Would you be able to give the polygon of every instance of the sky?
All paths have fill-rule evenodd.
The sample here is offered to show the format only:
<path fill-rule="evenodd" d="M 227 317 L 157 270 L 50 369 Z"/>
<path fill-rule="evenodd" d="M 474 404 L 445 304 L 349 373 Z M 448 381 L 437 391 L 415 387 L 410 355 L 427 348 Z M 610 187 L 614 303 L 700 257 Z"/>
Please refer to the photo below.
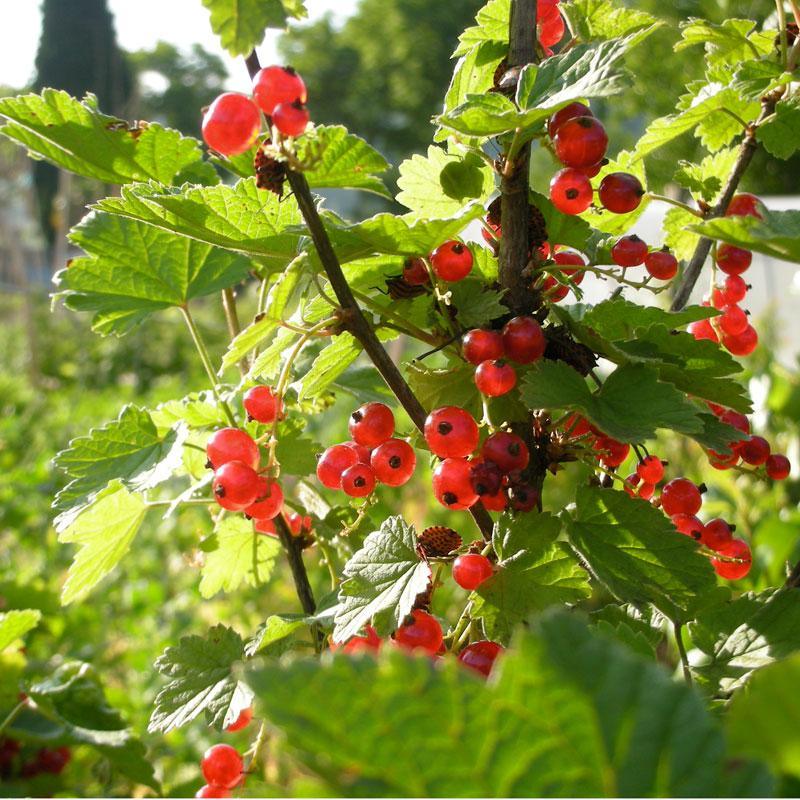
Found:
<path fill-rule="evenodd" d="M 246 89 L 246 74 L 240 60 L 231 59 L 221 48 L 208 23 L 208 13 L 199 0 L 108 0 L 109 7 L 114 15 L 118 42 L 126 51 L 151 47 L 157 40 L 166 40 L 185 50 L 196 42 L 202 44 L 206 49 L 223 57 L 230 75 L 229 89 Z M 41 23 L 40 2 L 36 0 L 0 0 L 0 9 L 5 6 L 4 23 L 0 28 L 0 85 L 22 87 L 32 79 Z M 354 9 L 358 0 L 305 0 L 310 19 L 315 19 L 330 10 L 338 18 L 346 18 Z M 259 52 L 263 64 L 276 60 L 275 47 L 279 31 L 269 31 Z"/>

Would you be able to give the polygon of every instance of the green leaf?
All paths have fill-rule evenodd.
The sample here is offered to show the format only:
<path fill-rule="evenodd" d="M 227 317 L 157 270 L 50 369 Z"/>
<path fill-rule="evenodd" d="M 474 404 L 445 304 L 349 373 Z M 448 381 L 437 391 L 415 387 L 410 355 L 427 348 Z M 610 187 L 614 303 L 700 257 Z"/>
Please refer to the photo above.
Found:
<path fill-rule="evenodd" d="M 212 627 L 205 636 L 193 635 L 182 637 L 176 646 L 168 647 L 155 663 L 155 668 L 170 680 L 157 694 L 147 731 L 164 733 L 187 724 L 204 712 L 208 723 L 219 729 L 235 721 L 241 711 L 250 705 L 252 697 L 248 690 L 233 677 L 233 666 L 244 658 L 244 644 L 240 635 L 222 624 Z"/>
<path fill-rule="evenodd" d="M 507 0 L 490 0 L 476 13 L 476 26 L 468 27 L 459 37 L 459 45 L 453 56 L 462 55 L 475 46 L 485 42 L 508 43 L 508 37 L 511 2 Z"/>
<path fill-rule="evenodd" d="M 665 618 L 651 606 L 638 607 L 630 604 L 610 603 L 599 610 L 589 615 L 598 630 L 624 644 L 635 652 L 651 659 L 655 657 L 657 647 L 664 639 L 663 623 Z"/>
<path fill-rule="evenodd" d="M 293 415 L 282 421 L 279 425 L 277 437 L 276 456 L 283 474 L 305 476 L 315 472 L 317 461 L 317 454 L 321 453 L 324 448 L 318 443 L 303 433 L 307 426 L 307 421 L 305 417 Z"/>
<path fill-rule="evenodd" d="M 797 132 L 800 125 L 800 98 L 792 96 L 787 99 L 779 101 L 776 106 L 774 118 L 757 128 L 756 138 L 770 154 L 779 159 L 786 160 L 795 154 L 800 147 L 800 142 L 798 142 Z"/>
<path fill-rule="evenodd" d="M 41 618 L 41 611 L 34 609 L 25 609 L 23 610 L 13 610 L 0 614 L 0 653 L 4 650 L 37 626 Z"/>
<path fill-rule="evenodd" d="M 742 64 L 735 72 L 731 86 L 744 101 L 758 102 L 765 95 L 780 87 L 791 83 L 793 79 L 792 74 L 784 71 L 780 64 L 771 60 L 763 60 L 759 61 L 748 61 Z"/>
<path fill-rule="evenodd" d="M 131 128 L 126 121 L 99 113 L 95 97 L 89 95 L 81 102 L 62 91 L 44 89 L 40 95 L 32 94 L 0 99 L 0 115 L 9 121 L 0 129 L 2 134 L 27 147 L 32 157 L 46 160 L 76 174 L 114 184 L 152 180 L 167 185 L 183 170 L 198 163 L 202 158 L 198 141 L 184 137 L 177 131 L 164 128 L 154 122 Z"/>
<path fill-rule="evenodd" d="M 469 278 L 453 284 L 449 288 L 451 295 L 451 306 L 455 309 L 458 322 L 465 330 L 484 325 L 507 314 L 509 309 L 502 302 L 503 293 L 491 288 L 482 280 Z"/>
<path fill-rule="evenodd" d="M 463 365 L 450 369 L 430 369 L 410 361 L 406 366 L 406 376 L 412 390 L 426 410 L 432 410 L 442 405 L 456 405 L 478 415 L 480 406 L 480 398 L 474 383 L 474 369 L 467 365 Z"/>
<path fill-rule="evenodd" d="M 280 370 L 281 363 L 286 351 L 300 335 L 294 331 L 285 329 L 280 331 L 271 343 L 256 358 L 247 378 L 260 379 L 268 381 L 276 377 Z"/>
<path fill-rule="evenodd" d="M 800 211 L 771 211 L 762 209 L 763 220 L 753 217 L 727 217 L 697 222 L 690 226 L 690 230 L 696 233 L 718 241 L 722 241 L 778 259 L 800 264 Z"/>
<path fill-rule="evenodd" d="M 560 10 L 569 20 L 571 32 L 582 41 L 605 40 L 623 36 L 638 30 L 660 23 L 656 18 L 645 12 L 616 5 L 610 0 L 570 0 L 560 4 Z"/>
<path fill-rule="evenodd" d="M 344 642 L 361 632 L 366 624 L 373 624 L 381 636 L 390 633 L 400 626 L 413 607 L 416 597 L 427 588 L 431 575 L 430 567 L 418 555 L 416 534 L 413 527 L 408 525 L 397 515 L 386 520 L 378 531 L 370 533 L 359 550 L 350 558 L 344 569 L 345 579 L 341 585 L 339 596 L 340 608 L 336 615 L 333 637 L 336 642 Z"/>
<path fill-rule="evenodd" d="M 116 420 L 100 428 L 92 429 L 88 435 L 71 441 L 68 448 L 57 454 L 54 461 L 55 466 L 67 473 L 72 481 L 55 496 L 54 507 L 62 511 L 85 503 L 94 494 L 107 486 L 110 481 L 117 479 L 131 491 L 143 491 L 154 487 L 168 479 L 181 466 L 183 446 L 188 430 L 184 425 L 160 436 L 150 415 L 146 410 L 127 404 Z"/>
<path fill-rule="evenodd" d="M 244 583 L 253 587 L 258 587 L 270 578 L 281 549 L 278 539 L 255 532 L 252 521 L 238 515 L 224 517 L 216 527 L 213 535 L 203 542 L 205 557 L 200 585 L 200 594 L 205 599 L 209 599 L 221 591 L 228 593 L 235 591 Z"/>
<path fill-rule="evenodd" d="M 700 238 L 697 234 L 692 233 L 689 227 L 697 220 L 696 216 L 681 208 L 673 207 L 666 212 L 663 223 L 664 239 L 664 244 L 670 248 L 679 260 L 688 261 L 694 253 Z"/>
<path fill-rule="evenodd" d="M 176 236 L 143 223 L 101 212 L 92 212 L 70 232 L 70 240 L 86 252 L 87 256 L 74 259 L 57 277 L 58 285 L 68 307 L 74 310 L 94 312 L 93 328 L 104 334 L 115 333 L 121 336 L 156 310 L 185 305 L 191 299 L 217 292 L 238 282 L 247 275 L 250 265 L 246 258 L 182 237 Z"/>
<path fill-rule="evenodd" d="M 58 536 L 59 543 L 76 543 L 79 548 L 69 569 L 67 580 L 62 589 L 61 602 L 65 605 L 84 598 L 92 588 L 114 569 L 128 550 L 141 524 L 147 510 L 144 501 L 139 495 L 130 493 L 119 481 L 112 481 L 106 488 L 95 495 L 90 504 L 74 515 L 63 515 L 63 527 Z"/>
<path fill-rule="evenodd" d="M 693 322 L 715 316 L 714 310 L 701 306 L 690 306 L 678 312 L 670 312 L 654 306 L 645 306 L 634 303 L 623 298 L 604 301 L 593 307 L 584 315 L 582 322 L 607 339 L 615 341 L 636 338 L 640 330 L 660 324 L 672 330 L 686 327 Z"/>
<path fill-rule="evenodd" d="M 547 513 L 510 519 L 504 515 L 495 525 L 493 536 L 495 550 L 500 558 L 494 575 L 482 584 L 473 594 L 472 616 L 482 619 L 486 637 L 506 644 L 518 626 L 532 614 L 555 604 L 574 603 L 591 595 L 587 573 L 581 568 L 568 546 L 556 541 L 561 529 L 561 521 Z"/>
<path fill-rule="evenodd" d="M 529 198 L 531 203 L 541 211 L 545 219 L 547 234 L 550 241 L 581 251 L 591 256 L 593 232 L 589 224 L 579 216 L 562 214 L 548 198 L 535 192 L 530 192 Z"/>
<path fill-rule="evenodd" d="M 694 645 L 705 654 L 704 658 L 692 659 L 692 669 L 698 680 L 711 691 L 732 692 L 745 684 L 756 670 L 800 650 L 800 639 L 796 633 L 800 628 L 800 593 L 794 589 L 782 589 L 743 595 L 730 603 L 713 607 L 699 616 L 689 629 Z"/>
<path fill-rule="evenodd" d="M 800 779 L 800 704 L 797 693 L 797 687 L 800 683 L 800 655 L 794 655 L 778 663 L 764 667 L 754 674 L 747 691 L 736 695 L 729 708 L 726 729 L 732 752 L 764 761 L 778 774 L 790 775 Z"/>
<path fill-rule="evenodd" d="M 682 622 L 693 618 L 695 609 L 705 600 L 703 596 L 714 590 L 716 583 L 713 570 L 707 558 L 699 553 L 695 541 L 677 532 L 667 517 L 649 504 L 619 491 L 581 486 L 577 494 L 575 515 L 567 524 L 568 539 L 594 576 L 613 594 L 622 601 L 637 604 L 649 602 L 674 621 Z"/>
<path fill-rule="evenodd" d="M 150 411 L 150 416 L 159 432 L 166 432 L 182 421 L 191 429 L 214 427 L 224 427 L 229 424 L 227 418 L 211 393 L 195 393 L 178 400 L 172 400 L 159 404 L 155 409 Z"/>
<path fill-rule="evenodd" d="M 295 0 L 291 2 L 276 0 L 202 0 L 204 7 L 210 11 L 211 16 L 210 21 L 212 29 L 219 37 L 222 45 L 231 56 L 246 56 L 263 41 L 266 28 L 285 28 L 289 16 L 300 17 L 305 16 L 305 10 L 302 3 Z"/>
<path fill-rule="evenodd" d="M 375 176 L 388 170 L 390 165 L 382 155 L 359 136 L 348 132 L 344 126 L 320 126 L 314 128 L 313 133 L 302 137 L 298 142 L 298 157 L 304 161 L 310 161 L 311 168 L 303 172 L 311 188 L 339 188 L 361 189 L 391 199 L 391 195 L 382 181 Z"/>
<path fill-rule="evenodd" d="M 244 651 L 249 658 L 259 654 L 275 656 L 279 655 L 291 648 L 291 639 L 298 630 L 305 628 L 308 622 L 304 615 L 289 614 L 285 615 L 272 615 L 262 624 L 258 628 L 255 634 L 246 642 Z"/>
<path fill-rule="evenodd" d="M 456 64 L 444 101 L 444 111 L 450 111 L 465 101 L 468 95 L 475 95 L 488 92 L 493 88 L 495 72 L 508 51 L 507 43 L 487 40 L 478 42 L 462 54 Z M 440 130 L 435 138 L 440 138 L 442 133 Z"/>
<path fill-rule="evenodd" d="M 435 665 L 428 659 L 410 658 L 387 647 L 378 658 L 335 657 L 328 662 L 308 659 L 285 663 L 271 662 L 249 667 L 247 679 L 267 720 L 283 733 L 288 750 L 302 766 L 320 777 L 334 796 L 463 796 L 465 788 L 475 797 L 715 796 L 721 794 L 724 742 L 717 724 L 705 709 L 699 696 L 652 661 L 639 658 L 609 639 L 592 633 L 582 620 L 562 613 L 547 616 L 522 634 L 503 657 L 489 682 L 480 681 L 451 658 Z M 396 742 L 413 742 L 413 746 L 397 747 Z"/>
<path fill-rule="evenodd" d="M 300 400 L 317 397 L 357 359 L 363 349 L 361 345 L 350 333 L 340 333 L 325 347 L 315 359 L 307 373 L 303 376 L 299 396 Z"/>
<path fill-rule="evenodd" d="M 527 114 L 520 112 L 511 100 L 499 93 L 483 94 L 467 94 L 461 104 L 437 117 L 436 122 L 441 126 L 468 136 L 484 137 L 495 136 L 520 128 L 531 127 L 542 121 L 549 115 L 547 111 L 534 111 Z"/>
<path fill-rule="evenodd" d="M 703 19 L 692 18 L 681 24 L 683 38 L 674 46 L 677 52 L 692 46 L 703 45 L 706 53 L 707 64 L 712 67 L 725 66 L 738 67 L 742 61 L 757 59 L 764 55 L 768 55 L 772 50 L 774 36 L 767 33 L 751 36 L 756 26 L 753 20 L 732 18 L 724 20 L 720 25 Z"/>
<path fill-rule="evenodd" d="M 739 154 L 737 149 L 729 148 L 707 156 L 698 165 L 685 161 L 679 161 L 679 167 L 673 177 L 676 182 L 691 192 L 694 197 L 700 197 L 708 203 L 715 202 L 724 183 L 732 171 Z M 679 208 L 671 209 L 683 213 L 689 222 L 694 222 L 696 218 Z"/>

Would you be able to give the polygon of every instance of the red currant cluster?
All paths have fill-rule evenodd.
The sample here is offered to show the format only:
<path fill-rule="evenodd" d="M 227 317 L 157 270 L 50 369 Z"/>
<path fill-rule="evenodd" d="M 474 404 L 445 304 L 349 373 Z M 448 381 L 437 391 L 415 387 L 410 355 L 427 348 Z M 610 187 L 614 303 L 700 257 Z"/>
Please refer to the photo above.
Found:
<path fill-rule="evenodd" d="M 514 388 L 517 382 L 516 372 L 506 358 L 520 364 L 530 364 L 536 362 L 543 356 L 547 344 L 545 336 L 538 321 L 529 316 L 518 316 L 507 322 L 501 331 L 482 329 L 474 329 L 465 334 L 462 341 L 462 351 L 466 360 L 477 367 L 474 378 L 478 390 L 485 396 L 496 397 L 506 394 Z"/>
<path fill-rule="evenodd" d="M 207 783 L 198 790 L 194 797 L 201 798 L 226 798 L 231 797 L 231 790 L 240 784 L 243 780 L 244 764 L 242 757 L 234 747 L 226 744 L 216 744 L 206 750 L 201 761 L 201 767 L 202 773 Z"/>
<path fill-rule="evenodd" d="M 738 305 L 744 300 L 750 287 L 741 276 L 748 270 L 752 262 L 752 255 L 750 251 L 727 244 L 721 244 L 716 249 L 715 260 L 716 268 L 726 275 L 722 285 L 713 285 L 710 296 L 704 301 L 704 305 L 711 305 L 722 313 L 717 317 L 696 322 L 689 327 L 696 339 L 707 339 L 719 343 L 735 356 L 745 356 L 751 354 L 758 344 L 758 334 L 749 321 L 748 313 Z M 761 219 L 759 198 L 751 194 L 741 193 L 733 198 L 725 216 L 750 216 Z"/>
<path fill-rule="evenodd" d="M 42 747 L 38 749 L 28 757 L 23 751 L 21 742 L 12 738 L 0 738 L 0 780 L 8 780 L 17 775 L 22 778 L 31 778 L 41 774 L 59 775 L 71 760 L 71 752 L 68 746 L 53 747 Z"/>
<path fill-rule="evenodd" d="M 331 489 L 340 489 L 351 497 L 366 497 L 372 493 L 378 482 L 395 487 L 405 484 L 412 477 L 416 464 L 416 456 L 412 447 L 404 439 L 394 438 L 395 422 L 391 409 L 383 403 L 371 402 L 362 406 L 351 414 L 349 424 L 352 441 L 328 447 L 319 458 L 316 474 L 322 484 Z"/>
<path fill-rule="evenodd" d="M 260 70 L 253 79 L 252 98 L 239 93 L 227 92 L 216 98 L 205 112 L 202 125 L 202 134 L 208 146 L 225 156 L 234 156 L 247 151 L 255 142 L 261 130 L 261 112 L 268 117 L 272 126 L 283 136 L 296 137 L 305 133 L 309 120 L 309 114 L 305 105 L 307 98 L 306 87 L 301 77 L 291 67 L 271 66 Z"/>
<path fill-rule="evenodd" d="M 556 157 L 565 166 L 552 179 L 550 185 L 550 197 L 555 207 L 567 215 L 576 215 L 584 212 L 593 204 L 594 194 L 590 179 L 596 177 L 606 162 L 605 157 L 608 145 L 608 137 L 602 124 L 594 116 L 587 105 L 575 101 L 557 112 L 548 121 L 548 131 Z M 629 173 L 615 172 L 605 176 L 598 187 L 598 198 L 603 208 L 613 213 L 622 214 L 634 211 L 640 204 L 645 192 L 638 178 Z"/>
<path fill-rule="evenodd" d="M 644 265 L 647 273 L 655 279 L 667 281 L 672 280 L 678 273 L 678 261 L 667 247 L 657 250 L 651 250 L 641 238 L 634 234 L 622 237 L 611 247 L 611 255 L 615 264 L 623 269 Z"/>

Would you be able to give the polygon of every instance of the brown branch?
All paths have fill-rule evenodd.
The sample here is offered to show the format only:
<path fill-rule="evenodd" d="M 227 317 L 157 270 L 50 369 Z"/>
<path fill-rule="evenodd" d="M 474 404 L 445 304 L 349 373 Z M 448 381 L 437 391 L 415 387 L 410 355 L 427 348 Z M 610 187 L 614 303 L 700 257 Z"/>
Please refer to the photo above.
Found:
<path fill-rule="evenodd" d="M 756 135 L 758 127 L 767 117 L 774 113 L 778 98 L 771 96 L 764 99 L 761 114 L 757 121 L 749 127 L 740 148 L 738 157 L 718 204 L 705 215 L 705 219 L 721 218 L 726 212 L 735 194 L 744 175 L 751 163 L 758 146 Z M 702 271 L 712 246 L 712 240 L 704 237 L 699 242 L 686 268 L 671 305 L 671 311 L 680 311 L 686 306 Z"/>
<path fill-rule="evenodd" d="M 297 595 L 304 612 L 310 616 L 316 612 L 316 603 L 302 556 L 302 541 L 300 537 L 293 536 L 289 527 L 282 514 L 278 514 L 274 520 L 278 536 L 286 551 L 294 581 Z"/>
<path fill-rule="evenodd" d="M 785 584 L 787 588 L 800 588 L 800 562 L 799 560 L 788 576 Z"/>

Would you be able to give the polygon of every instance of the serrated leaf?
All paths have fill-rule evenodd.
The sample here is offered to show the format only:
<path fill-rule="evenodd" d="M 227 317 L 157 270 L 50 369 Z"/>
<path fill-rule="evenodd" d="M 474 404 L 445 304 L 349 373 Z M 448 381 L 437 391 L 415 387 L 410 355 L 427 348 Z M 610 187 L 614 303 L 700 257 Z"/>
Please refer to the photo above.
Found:
<path fill-rule="evenodd" d="M 248 274 L 250 262 L 241 256 L 182 237 L 173 235 L 150 225 L 101 212 L 91 212 L 70 233 L 70 240 L 86 252 L 86 256 L 73 259 L 67 268 L 58 273 L 56 280 L 66 305 L 73 310 L 94 312 L 93 328 L 101 333 L 123 335 L 156 311 L 185 305 L 191 299 L 207 295 L 238 283 Z"/>
<path fill-rule="evenodd" d="M 146 410 L 126 404 L 117 419 L 100 428 L 92 429 L 88 435 L 71 441 L 68 448 L 57 454 L 54 461 L 55 466 L 67 473 L 71 480 L 55 497 L 54 507 L 63 511 L 86 502 L 89 497 L 107 486 L 111 480 L 118 480 L 131 491 L 142 491 L 153 488 L 168 479 L 181 466 L 183 445 L 189 430 L 184 426 L 180 426 L 161 437 L 150 415 Z"/>
<path fill-rule="evenodd" d="M 41 611 L 34 609 L 25 609 L 21 610 L 13 610 L 0 614 L 0 654 L 11 644 L 22 637 L 37 626 L 41 618 Z"/>
<path fill-rule="evenodd" d="M 459 37 L 459 45 L 453 56 L 462 55 L 475 46 L 484 42 L 508 43 L 508 36 L 511 0 L 490 0 L 476 13 L 476 25 L 467 28 Z"/>
<path fill-rule="evenodd" d="M 617 298 L 599 303 L 588 310 L 582 318 L 582 322 L 604 337 L 614 341 L 633 339 L 637 336 L 639 330 L 649 328 L 656 325 L 662 325 L 672 330 L 686 327 L 693 322 L 715 316 L 715 310 L 702 306 L 690 306 L 678 312 L 667 311 L 656 306 L 645 306 L 634 303 L 623 298 Z"/>
<path fill-rule="evenodd" d="M 219 36 L 222 45 L 231 56 L 246 56 L 263 41 L 266 28 L 282 28 L 286 26 L 290 5 L 279 0 L 202 0 L 204 7 L 211 13 L 210 22 L 212 30 Z"/>
<path fill-rule="evenodd" d="M 32 157 L 44 159 L 76 174 L 114 184 L 153 180 L 163 184 L 170 184 L 179 172 L 200 162 L 202 155 L 197 140 L 183 137 L 179 132 L 151 123 L 132 128 L 123 120 L 100 113 L 96 105 L 96 99 L 90 94 L 81 102 L 62 91 L 46 88 L 40 95 L 32 94 L 0 99 L 0 116 L 9 120 L 0 130 L 3 135 L 27 147 Z"/>
<path fill-rule="evenodd" d="M 740 66 L 734 74 L 731 87 L 743 99 L 755 102 L 759 101 L 763 96 L 780 87 L 793 82 L 792 74 L 784 71 L 782 65 L 774 61 L 768 60 L 748 61 Z"/>
<path fill-rule="evenodd" d="M 323 348 L 302 380 L 299 395 L 300 400 L 317 397 L 358 358 L 362 350 L 362 346 L 351 334 L 344 332 L 334 337 L 330 344 Z"/>
<path fill-rule="evenodd" d="M 673 207 L 666 212 L 663 223 L 664 243 L 680 261 L 688 261 L 693 255 L 700 239 L 698 235 L 692 232 L 689 228 L 698 218 L 683 208 Z"/>
<path fill-rule="evenodd" d="M 280 331 L 270 344 L 258 356 L 255 360 L 247 377 L 268 381 L 276 377 L 280 370 L 281 362 L 286 350 L 300 335 L 289 329 Z"/>
<path fill-rule="evenodd" d="M 61 595 L 61 603 L 65 605 L 84 598 L 92 588 L 114 569 L 128 550 L 144 518 L 147 509 L 143 499 L 139 495 L 130 493 L 119 481 L 112 481 L 106 488 L 96 494 L 90 504 L 71 517 L 64 515 L 64 526 L 58 536 L 59 542 L 77 544 L 79 548 L 73 559 Z"/>
<path fill-rule="evenodd" d="M 478 587 L 473 594 L 472 616 L 482 620 L 486 636 L 491 640 L 507 643 L 518 626 L 532 614 L 555 604 L 575 603 L 591 594 L 587 573 L 580 567 L 571 550 L 563 543 L 556 541 L 562 526 L 561 519 L 543 513 L 510 519 L 504 515 L 495 525 L 493 539 L 498 555 L 502 554 L 494 575 Z"/>
<path fill-rule="evenodd" d="M 526 113 L 521 112 L 510 99 L 499 93 L 483 94 L 467 94 L 459 105 L 438 116 L 435 120 L 440 126 L 467 136 L 482 137 L 497 136 L 519 128 L 531 127 L 541 122 L 549 115 L 547 111 L 536 110 Z"/>
<path fill-rule="evenodd" d="M 756 135 L 757 139 L 772 156 L 786 161 L 800 149 L 797 132 L 800 127 L 800 98 L 792 96 L 787 99 L 779 101 L 776 106 L 774 118 L 758 127 Z"/>
<path fill-rule="evenodd" d="M 373 624 L 381 635 L 388 634 L 400 626 L 413 607 L 416 597 L 427 588 L 431 575 L 430 567 L 418 554 L 415 530 L 397 515 L 386 520 L 379 530 L 368 535 L 361 548 L 350 558 L 344 569 L 345 579 L 341 585 L 339 596 L 340 608 L 336 616 L 333 638 L 337 642 L 344 642 L 356 635 L 368 624 Z"/>
<path fill-rule="evenodd" d="M 591 572 L 608 590 L 622 601 L 637 604 L 649 602 L 674 621 L 682 622 L 693 618 L 696 609 L 706 595 L 714 590 L 716 583 L 713 570 L 707 558 L 698 552 L 697 543 L 677 532 L 668 517 L 648 503 L 619 491 L 582 486 L 577 493 L 575 515 L 567 523 L 568 540 L 586 564 Z"/>
<path fill-rule="evenodd" d="M 216 526 L 213 536 L 202 544 L 206 553 L 201 573 L 200 595 L 207 600 L 221 591 L 229 593 L 238 589 L 243 583 L 253 587 L 258 587 L 269 579 L 281 550 L 280 542 L 275 538 L 257 533 L 254 529 L 252 521 L 238 515 L 224 517 Z"/>
<path fill-rule="evenodd" d="M 654 658 L 658 645 L 664 640 L 664 617 L 651 606 L 638 607 L 631 604 L 622 604 L 610 603 L 601 609 L 590 614 L 590 618 L 599 630 L 621 642 L 636 652 L 648 658 Z"/>
<path fill-rule="evenodd" d="M 725 182 L 732 171 L 739 154 L 736 148 L 729 148 L 705 157 L 698 165 L 685 161 L 681 161 L 673 177 L 676 182 L 691 192 L 694 197 L 700 197 L 708 203 L 715 203 Z M 690 222 L 694 221 L 691 215 L 679 208 L 673 208 L 674 211 L 683 212 L 683 216 L 688 218 Z"/>
<path fill-rule="evenodd" d="M 433 409 L 443 405 L 455 405 L 477 414 L 480 406 L 480 398 L 474 383 L 474 369 L 468 365 L 464 365 L 450 369 L 430 369 L 410 361 L 406 366 L 406 374 L 409 384 L 425 409 Z"/>
<path fill-rule="evenodd" d="M 160 404 L 150 412 L 151 419 L 160 432 L 165 432 L 182 421 L 191 429 L 214 427 L 225 427 L 230 423 L 213 395 L 209 393 L 196 393 L 178 400 L 171 400 Z"/>
<path fill-rule="evenodd" d="M 718 24 L 703 19 L 691 18 L 681 25 L 682 31 L 681 40 L 674 46 L 677 52 L 692 46 L 702 45 L 705 49 L 707 62 L 712 67 L 723 65 L 737 66 L 743 61 L 757 59 L 770 53 L 773 47 L 773 37 L 768 35 L 751 37 L 755 27 L 754 20 L 730 18 Z"/>
<path fill-rule="evenodd" d="M 494 86 L 494 74 L 500 62 L 507 54 L 507 44 L 503 42 L 487 40 L 477 42 L 461 54 L 455 66 L 451 80 L 444 99 L 444 110 L 449 111 L 457 107 L 466 100 L 467 95 L 486 93 Z"/>
<path fill-rule="evenodd" d="M 317 456 L 323 449 L 317 442 L 303 434 L 307 426 L 305 417 L 293 415 L 282 421 L 279 425 L 277 437 L 276 455 L 282 474 L 305 476 L 314 472 L 316 468 Z"/>
<path fill-rule="evenodd" d="M 604 40 L 620 37 L 657 23 L 656 18 L 646 12 L 619 6 L 608 0 L 571 0 L 560 4 L 560 10 L 568 18 L 572 33 L 583 41 Z"/>
<path fill-rule="evenodd" d="M 503 293 L 489 287 L 482 280 L 468 279 L 452 284 L 449 290 L 451 294 L 451 305 L 455 309 L 458 322 L 464 329 L 468 329 L 485 325 L 491 321 L 507 314 L 509 309 L 502 302 Z"/>
<path fill-rule="evenodd" d="M 233 666 L 244 658 L 244 644 L 240 635 L 230 628 L 220 624 L 211 628 L 205 636 L 195 635 L 182 637 L 176 646 L 168 647 L 155 663 L 155 668 L 171 680 L 157 694 L 147 731 L 164 733 L 187 724 L 204 712 L 208 723 L 220 728 L 236 719 L 241 711 L 250 704 L 252 695 L 233 677 Z"/>
<path fill-rule="evenodd" d="M 549 198 L 535 192 L 530 192 L 529 198 L 531 203 L 542 212 L 545 219 L 547 233 L 549 241 L 584 252 L 590 257 L 594 255 L 592 248 L 593 232 L 588 222 L 578 216 L 564 214 L 557 210 Z"/>
<path fill-rule="evenodd" d="M 258 628 L 256 632 L 246 643 L 244 649 L 245 654 L 250 657 L 260 654 L 275 656 L 280 655 L 291 647 L 291 639 L 297 631 L 305 627 L 308 623 L 305 615 L 288 614 L 286 615 L 271 615 Z"/>

